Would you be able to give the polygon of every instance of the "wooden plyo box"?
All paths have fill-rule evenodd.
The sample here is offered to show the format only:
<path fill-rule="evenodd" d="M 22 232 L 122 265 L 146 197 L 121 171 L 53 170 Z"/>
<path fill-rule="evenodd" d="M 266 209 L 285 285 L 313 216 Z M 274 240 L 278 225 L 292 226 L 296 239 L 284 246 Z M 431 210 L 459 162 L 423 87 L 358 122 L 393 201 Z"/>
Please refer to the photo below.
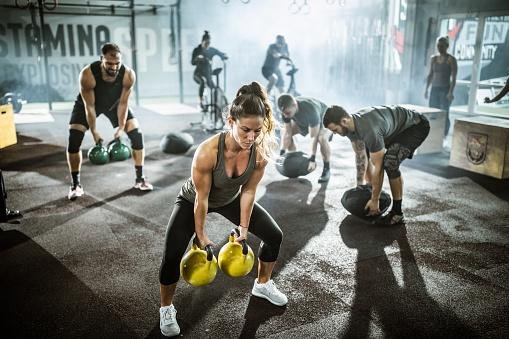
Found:
<path fill-rule="evenodd" d="M 422 144 L 416 149 L 415 154 L 438 153 L 442 152 L 443 148 L 442 143 L 443 145 L 444 136 L 446 113 L 440 109 L 424 106 L 420 106 L 408 104 L 401 104 L 402 107 L 413 110 L 425 116 L 429 120 L 430 126 L 430 131 L 428 136 Z"/>
<path fill-rule="evenodd" d="M 0 108 L 0 149 L 17 143 L 16 131 L 15 127 L 13 109 L 11 104 L 6 105 L 1 105 Z"/>
<path fill-rule="evenodd" d="M 509 178 L 509 120 L 500 118 L 481 116 L 461 118 L 456 119 L 454 126 L 453 137 L 449 165 L 500 179 Z"/>

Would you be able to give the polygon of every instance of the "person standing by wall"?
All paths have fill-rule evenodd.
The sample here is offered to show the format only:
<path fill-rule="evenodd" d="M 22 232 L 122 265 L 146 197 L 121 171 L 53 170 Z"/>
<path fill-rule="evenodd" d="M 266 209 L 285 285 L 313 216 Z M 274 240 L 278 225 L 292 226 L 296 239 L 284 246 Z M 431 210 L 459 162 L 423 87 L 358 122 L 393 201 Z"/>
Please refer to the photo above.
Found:
<path fill-rule="evenodd" d="M 446 112 L 446 123 L 444 133 L 444 135 L 447 135 L 450 127 L 449 112 L 450 105 L 455 96 L 453 94 L 456 83 L 457 69 L 457 63 L 456 58 L 447 52 L 449 45 L 449 39 L 446 35 L 437 39 L 437 49 L 439 53 L 432 56 L 424 95 L 427 100 L 429 96 L 429 106 L 443 110 Z M 428 97 L 428 90 L 431 85 L 431 90 Z"/>

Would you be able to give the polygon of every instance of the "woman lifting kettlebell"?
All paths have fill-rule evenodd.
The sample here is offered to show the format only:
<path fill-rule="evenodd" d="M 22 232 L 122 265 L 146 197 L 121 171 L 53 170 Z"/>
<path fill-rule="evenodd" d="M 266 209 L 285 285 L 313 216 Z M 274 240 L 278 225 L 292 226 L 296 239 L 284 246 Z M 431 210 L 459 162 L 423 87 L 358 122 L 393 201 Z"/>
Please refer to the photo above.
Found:
<path fill-rule="evenodd" d="M 256 188 L 264 174 L 265 167 L 277 146 L 274 136 L 274 121 L 272 109 L 265 90 L 257 81 L 243 86 L 238 91 L 235 99 L 229 108 L 226 121 L 229 129 L 213 136 L 202 142 L 195 152 L 192 165 L 191 176 L 184 184 L 176 199 L 166 232 L 165 247 L 159 275 L 161 296 L 160 323 L 161 333 L 166 336 L 175 336 L 181 332 L 176 319 L 176 310 L 172 303 L 180 271 L 180 262 L 193 235 L 198 246 L 203 249 L 212 243 L 205 230 L 206 213 L 213 212 L 219 213 L 236 225 L 240 234 L 234 240 L 238 242 L 245 240 L 250 232 L 262 240 L 258 254 L 258 275 L 252 290 L 253 295 L 266 299 L 275 305 L 282 306 L 287 303 L 287 297 L 278 290 L 271 278 L 272 271 L 276 262 L 283 236 L 282 231 L 271 216 L 255 201 Z"/>

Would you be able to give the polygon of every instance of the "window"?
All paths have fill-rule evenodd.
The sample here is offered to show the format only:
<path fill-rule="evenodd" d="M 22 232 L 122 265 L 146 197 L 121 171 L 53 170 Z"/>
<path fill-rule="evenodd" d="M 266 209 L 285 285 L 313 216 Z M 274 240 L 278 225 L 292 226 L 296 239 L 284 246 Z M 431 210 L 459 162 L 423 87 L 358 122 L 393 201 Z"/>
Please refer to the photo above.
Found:
<path fill-rule="evenodd" d="M 509 16 L 490 16 L 485 19 L 480 62 L 480 67 L 479 82 L 477 88 L 475 112 L 506 117 L 509 117 L 509 96 L 507 95 L 497 102 L 488 104 L 483 103 L 485 97 L 493 98 L 502 89 L 509 75 Z"/>
<path fill-rule="evenodd" d="M 447 35 L 450 39 L 449 53 L 457 59 L 458 66 L 457 83 L 454 93 L 455 97 L 450 109 L 459 112 L 509 117 L 509 97 L 507 96 L 495 103 L 485 104 L 483 98 L 495 96 L 504 85 L 509 75 L 509 16 L 489 16 L 482 13 L 479 17 L 475 18 L 458 15 L 442 18 L 439 23 L 439 36 Z M 482 26 L 482 40 L 479 45 L 476 41 L 480 22 Z M 472 72 L 478 72 L 479 78 L 474 77 Z M 476 56 L 476 51 L 480 51 L 480 55 Z M 471 89 L 473 83 L 476 88 Z M 472 95 L 473 99 L 469 100 Z"/>

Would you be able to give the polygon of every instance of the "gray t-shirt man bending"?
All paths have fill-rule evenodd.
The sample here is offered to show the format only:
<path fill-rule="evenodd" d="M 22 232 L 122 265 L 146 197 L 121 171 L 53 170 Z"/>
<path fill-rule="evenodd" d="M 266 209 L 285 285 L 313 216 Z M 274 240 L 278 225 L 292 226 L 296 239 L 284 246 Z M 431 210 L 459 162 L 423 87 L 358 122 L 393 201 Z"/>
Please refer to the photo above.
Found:
<path fill-rule="evenodd" d="M 294 97 L 289 94 L 283 94 L 278 99 L 278 107 L 282 113 L 283 117 L 283 122 L 285 123 L 281 151 L 281 156 L 286 150 L 295 151 L 296 147 L 293 138 L 294 134 L 310 135 L 311 143 L 311 153 L 308 171 L 313 171 L 316 167 L 316 162 L 315 157 L 318 144 L 319 144 L 324 163 L 323 170 L 318 182 L 323 183 L 328 181 L 330 177 L 330 147 L 327 133 L 322 124 L 322 119 L 326 109 L 327 105 L 317 99 L 306 97 Z"/>
<path fill-rule="evenodd" d="M 416 148 L 421 145 L 429 133 L 429 122 L 423 115 L 400 106 L 380 106 L 364 108 L 354 114 L 349 114 L 341 106 L 331 106 L 326 110 L 323 120 L 324 126 L 333 132 L 349 138 L 356 156 L 357 180 L 357 185 L 372 184 L 372 195 L 365 207 L 369 215 L 376 215 L 380 213 L 379 206 L 379 200 L 383 182 L 385 170 L 389 179 L 393 202 L 392 210 L 380 219 L 380 223 L 392 225 L 405 223 L 401 207 L 403 194 L 401 173 L 399 169 L 401 162 L 407 158 L 411 159 Z"/>

